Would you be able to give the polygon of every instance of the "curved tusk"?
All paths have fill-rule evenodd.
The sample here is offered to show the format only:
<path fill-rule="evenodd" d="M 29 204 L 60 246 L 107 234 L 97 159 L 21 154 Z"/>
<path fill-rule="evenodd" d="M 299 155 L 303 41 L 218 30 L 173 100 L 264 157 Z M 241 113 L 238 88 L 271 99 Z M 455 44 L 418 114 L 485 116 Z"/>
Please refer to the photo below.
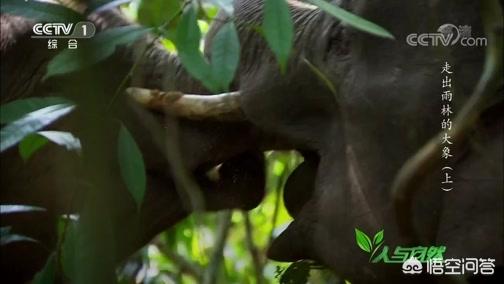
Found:
<path fill-rule="evenodd" d="M 176 91 L 165 92 L 157 90 L 132 87 L 125 91 L 137 102 L 147 108 L 172 114 L 176 116 L 196 120 L 211 119 L 218 120 L 237 121 L 246 120 L 239 103 L 240 92 L 233 92 L 214 95 L 202 95 L 186 94 Z"/>

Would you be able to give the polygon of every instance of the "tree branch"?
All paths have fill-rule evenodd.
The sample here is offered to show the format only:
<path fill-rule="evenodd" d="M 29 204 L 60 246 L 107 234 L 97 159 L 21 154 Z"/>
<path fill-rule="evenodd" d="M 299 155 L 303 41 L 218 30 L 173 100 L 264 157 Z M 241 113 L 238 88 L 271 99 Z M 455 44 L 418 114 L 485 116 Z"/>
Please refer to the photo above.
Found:
<path fill-rule="evenodd" d="M 263 275 L 263 265 L 258 250 L 253 241 L 253 234 L 252 225 L 249 216 L 248 212 L 243 212 L 244 223 L 246 231 L 246 243 L 252 259 L 255 273 L 256 283 L 260 284 L 264 283 L 262 273 Z"/>
<path fill-rule="evenodd" d="M 232 211 L 228 210 L 223 212 L 219 214 L 218 228 L 216 240 L 213 252 L 208 266 L 204 273 L 202 284 L 215 284 L 216 282 L 219 268 L 220 268 L 223 257 L 223 252 L 226 242 L 230 227 L 231 227 L 232 223 L 231 221 Z"/>

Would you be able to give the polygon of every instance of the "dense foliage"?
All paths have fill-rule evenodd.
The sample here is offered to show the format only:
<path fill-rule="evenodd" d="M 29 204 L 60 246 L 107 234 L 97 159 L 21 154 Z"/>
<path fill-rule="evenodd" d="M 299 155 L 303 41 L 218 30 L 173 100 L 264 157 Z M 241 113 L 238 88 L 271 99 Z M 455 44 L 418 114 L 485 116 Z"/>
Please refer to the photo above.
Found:
<path fill-rule="evenodd" d="M 277 281 L 281 283 L 305 283 L 311 269 L 310 283 L 325 283 L 334 277 L 322 271 L 313 262 L 303 261 L 291 265 L 267 260 L 265 254 L 271 242 L 291 220 L 283 206 L 281 195 L 282 189 L 288 175 L 302 160 L 296 152 L 269 152 L 265 154 L 267 162 L 267 194 L 260 206 L 249 212 L 233 211 L 215 213 L 195 214 L 163 233 L 117 269 L 116 274 L 119 283 L 269 283 Z M 233 15 L 232 0 L 186 1 L 179 0 L 133 1 L 92 1 L 86 13 L 109 8 L 120 4 L 123 12 L 141 25 L 108 29 L 98 34 L 79 51 L 63 50 L 49 62 L 45 79 L 85 68 L 103 60 L 113 54 L 117 46 L 131 43 L 147 32 L 151 32 L 162 42 L 169 52 L 177 53 L 188 72 L 212 92 L 227 92 L 239 65 L 240 47 L 236 27 L 232 21 L 225 24 L 215 36 L 210 58 L 203 57 L 202 39 L 219 10 Z M 81 141 L 71 133 L 58 131 L 42 131 L 46 126 L 73 111 L 77 104 L 61 97 L 20 99 L 1 106 L 1 151 L 17 146 L 21 157 L 26 160 L 48 143 L 56 143 L 71 151 L 81 151 Z M 85 235 L 97 224 L 66 215 L 61 217 L 59 246 L 48 260 L 46 266 L 35 278 L 35 283 L 53 283 L 56 272 L 62 269 L 66 276 L 77 283 L 89 283 L 100 280 L 98 270 L 107 268 L 107 260 L 94 264 L 93 252 L 97 247 L 89 246 L 95 236 Z M 256 27 L 259 34 L 263 36 L 276 57 L 283 73 L 292 50 L 293 25 L 286 0 L 266 0 L 262 26 Z M 146 189 L 145 172 L 141 153 L 128 129 L 122 126 L 119 133 L 117 144 L 118 161 L 123 179 L 136 203 L 141 204 Z M 80 19 L 81 15 L 61 6 L 38 2 L 10 1 L 2 1 L 2 12 L 25 16 L 40 21 L 68 21 Z M 380 27 L 321 0 L 309 0 L 310 3 L 358 29 L 383 37 L 392 37 L 387 31 Z M 2 244 L 30 238 L 13 233 L 7 228 L 2 228 Z M 24 210 L 44 210 L 40 208 L 24 206 L 2 206 L 2 214 Z M 73 253 L 90 249 L 90 253 L 76 257 Z M 83 213 L 97 214 L 94 207 Z M 84 53 L 88 57 L 86 61 L 80 60 Z"/>

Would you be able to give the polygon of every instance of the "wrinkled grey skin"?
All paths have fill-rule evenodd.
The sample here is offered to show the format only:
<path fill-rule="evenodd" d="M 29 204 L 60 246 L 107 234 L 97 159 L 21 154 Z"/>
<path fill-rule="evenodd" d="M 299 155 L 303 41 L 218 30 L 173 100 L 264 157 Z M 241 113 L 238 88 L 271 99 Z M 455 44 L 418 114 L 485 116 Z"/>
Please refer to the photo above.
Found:
<path fill-rule="evenodd" d="M 381 229 L 385 229 L 385 244 L 392 248 L 398 245 L 413 246 L 421 244 L 408 244 L 398 230 L 390 195 L 392 181 L 404 162 L 440 130 L 441 65 L 447 60 L 453 67 L 456 92 L 453 105 L 458 111 L 471 93 L 481 73 L 484 49 L 456 47 L 443 48 L 409 47 L 405 42 L 406 35 L 413 32 L 434 32 L 441 24 L 448 23 L 472 25 L 474 35 L 482 35 L 479 4 L 472 1 L 433 1 L 424 3 L 397 1 L 342 1 L 341 6 L 390 30 L 396 37 L 395 41 L 375 37 L 341 25 L 337 20 L 315 9 L 297 6 L 291 8 L 296 28 L 294 53 L 285 74 L 281 75 L 273 56 L 262 39 L 252 28 L 261 22 L 261 0 L 237 0 L 235 4 L 235 16 L 242 47 L 240 69 L 234 84 L 243 94 L 242 107 L 251 125 L 245 126 L 245 131 L 223 131 L 231 136 L 216 135 L 207 151 L 191 153 L 192 145 L 213 137 L 214 128 L 199 124 L 188 124 L 186 141 L 188 147 L 184 155 L 190 165 L 200 165 L 215 160 L 216 153 L 228 158 L 229 142 L 234 137 L 244 138 L 246 147 L 260 143 L 260 149 L 278 149 L 278 144 L 264 138 L 264 133 L 272 134 L 290 148 L 315 153 L 318 163 L 309 163 L 309 173 L 316 173 L 308 200 L 295 200 L 296 219 L 275 241 L 269 252 L 271 258 L 289 261 L 307 258 L 317 260 L 353 283 L 401 283 L 436 281 L 419 275 L 404 280 L 399 265 L 369 264 L 368 255 L 355 244 L 354 228 L 359 228 L 371 235 Z M 445 257 L 496 257 L 498 265 L 502 265 L 502 205 L 502 114 L 498 112 L 500 105 L 485 114 L 467 143 L 453 146 L 456 187 L 452 192 L 445 193 L 440 190 L 440 170 L 436 170 L 424 180 L 418 181 L 421 193 L 415 199 L 415 227 L 420 234 L 422 244 L 447 246 Z M 142 67 L 143 75 L 133 79 L 132 85 L 196 93 L 205 91 L 182 71 L 177 59 L 153 48 Z M 338 90 L 334 95 L 325 83 L 309 68 L 304 59 L 316 66 Z M 152 158 L 154 168 L 160 168 L 157 152 L 147 151 L 153 146 L 147 143 L 142 149 Z M 221 24 L 219 20 L 211 29 L 207 46 L 211 46 L 211 39 Z M 238 149 L 237 153 L 245 152 L 249 149 Z M 202 139 L 194 139 L 194 133 Z"/>
<path fill-rule="evenodd" d="M 358 283 L 405 281 L 398 265 L 369 264 L 368 255 L 359 249 L 355 242 L 354 228 L 359 228 L 372 235 L 381 229 L 385 229 L 385 244 L 392 248 L 398 245 L 415 246 L 420 244 L 408 244 L 398 230 L 390 194 L 393 179 L 407 159 L 440 130 L 441 88 L 441 65 L 448 60 L 454 72 L 455 99 L 452 103 L 456 113 L 471 94 L 482 71 L 484 48 L 451 47 L 447 48 L 411 47 L 404 42 L 408 33 L 434 31 L 443 23 L 471 24 L 474 35 L 483 35 L 479 4 L 472 1 L 405 2 L 401 1 L 344 1 L 344 7 L 390 30 L 397 37 L 395 41 L 374 37 L 343 26 L 325 14 L 310 10 L 294 10 L 294 20 L 297 25 L 296 51 L 284 77 L 267 51 L 256 56 L 263 44 L 242 27 L 259 23 L 255 1 L 237 1 L 235 7 L 240 35 L 244 49 L 242 71 L 238 80 L 243 97 L 242 106 L 247 116 L 256 126 L 284 137 L 299 144 L 300 148 L 315 151 L 320 157 L 315 183 L 315 192 L 291 225 L 276 241 L 270 251 L 270 257 L 280 260 L 315 259 L 330 267 L 339 275 Z M 416 184 L 421 188 L 415 202 L 415 227 L 420 234 L 422 244 L 447 246 L 445 257 L 495 257 L 497 266 L 502 265 L 503 214 L 502 137 L 503 116 L 497 110 L 503 103 L 484 114 L 466 144 L 452 146 L 455 189 L 447 194 L 440 189 L 441 173 L 440 167 Z M 337 96 L 301 61 L 304 56 L 321 70 L 338 90 Z M 424 282 L 429 278 L 420 276 L 406 280 Z"/>
<path fill-rule="evenodd" d="M 136 59 L 136 52 L 153 40 L 149 37 L 142 40 L 135 46 L 119 49 L 111 58 L 95 67 L 76 73 L 41 81 L 48 61 L 57 53 L 46 50 L 47 42 L 30 39 L 32 23 L 21 18 L 2 15 L 1 68 L 1 104 L 17 99 L 35 96 L 54 96 L 62 93 L 80 102 L 86 102 L 85 98 L 95 99 L 92 110 L 83 111 L 85 105 L 80 106 L 73 114 L 50 128 L 69 131 L 82 139 L 83 153 L 80 157 L 57 146 L 47 145 L 27 161 L 22 160 L 16 147 L 1 154 L 2 168 L 0 172 L 1 204 L 25 204 L 47 208 L 47 212 L 2 216 L 2 226 L 12 226 L 14 232 L 37 239 L 41 243 L 21 242 L 2 247 L 1 277 L 9 283 L 23 283 L 31 279 L 36 272 L 42 268 L 51 249 L 55 247 L 57 239 L 55 217 L 63 213 L 79 212 L 89 191 L 90 179 L 86 175 L 85 159 L 90 159 L 87 152 L 91 146 L 103 153 L 95 157 L 95 164 L 111 182 L 103 196 L 109 206 L 105 216 L 109 216 L 116 236 L 114 245 L 115 251 L 109 252 L 118 264 L 157 235 L 186 217 L 191 211 L 179 195 L 172 169 L 166 158 L 167 141 L 179 142 L 183 170 L 189 171 L 202 190 L 206 210 L 218 210 L 236 208 L 248 210 L 255 207 L 262 199 L 264 192 L 264 167 L 262 149 L 262 135 L 247 122 L 232 122 L 175 120 L 158 114 L 150 114 L 128 101 L 125 95 L 116 96 L 114 105 L 110 109 L 106 108 Z M 129 84 L 160 89 L 173 89 L 195 93 L 202 92 L 203 88 L 183 71 L 177 58 L 166 53 L 162 47 L 156 45 L 148 50 L 146 59 L 140 63 L 138 71 Z M 133 135 L 142 152 L 147 171 L 147 192 L 139 214 L 134 202 L 121 180 L 117 162 L 117 138 L 118 120 L 122 121 Z M 114 11 L 91 17 L 100 28 L 130 24 Z M 221 163 L 218 180 L 209 180 L 206 171 Z M 96 131 L 90 138 L 89 133 Z"/>

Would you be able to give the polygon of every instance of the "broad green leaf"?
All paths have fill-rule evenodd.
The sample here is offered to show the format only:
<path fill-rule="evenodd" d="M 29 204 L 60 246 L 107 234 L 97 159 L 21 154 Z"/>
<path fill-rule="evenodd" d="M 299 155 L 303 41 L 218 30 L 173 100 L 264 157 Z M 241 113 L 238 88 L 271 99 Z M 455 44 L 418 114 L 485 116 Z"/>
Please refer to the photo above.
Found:
<path fill-rule="evenodd" d="M 47 2 L 37 1 L 29 0 L 31 1 L 15 0 L 2 0 L 0 5 L 2 14 L 5 13 L 24 17 L 39 22 L 78 22 L 84 19 L 84 17 L 72 10 L 61 5 L 52 4 Z"/>
<path fill-rule="evenodd" d="M 388 31 L 384 28 L 374 23 L 362 18 L 343 9 L 335 5 L 333 5 L 323 0 L 307 0 L 324 11 L 340 20 L 340 21 L 349 25 L 359 30 L 381 37 L 392 39 L 395 37 Z"/>
<path fill-rule="evenodd" d="M 275 55 L 280 65 L 282 71 L 284 71 L 292 49 L 294 31 L 293 24 L 288 5 L 286 0 L 265 0 L 262 29 L 263 34 L 270 48 Z"/>
<path fill-rule="evenodd" d="M 70 267 L 72 284 L 83 284 L 100 283 L 112 284 L 117 283 L 116 270 L 118 256 L 117 238 L 128 239 L 136 239 L 131 236 L 117 235 L 118 231 L 123 231 L 122 228 L 118 228 L 119 223 L 113 223 L 112 218 L 115 206 L 106 200 L 104 192 L 107 188 L 94 187 L 87 191 L 82 200 L 82 205 L 80 209 L 79 220 L 75 229 L 75 234 L 73 255 L 69 255 L 74 258 L 70 260 L 72 267 Z M 130 224 L 127 219 L 125 224 Z M 124 232 L 129 232 L 127 228 Z M 136 236 L 133 230 L 133 236 Z"/>
<path fill-rule="evenodd" d="M 219 83 L 214 82 L 211 71 L 211 66 L 206 61 L 199 49 L 201 37 L 201 33 L 197 23 L 197 16 L 195 8 L 191 5 L 183 14 L 177 29 L 174 42 L 177 48 L 177 51 L 180 59 L 187 72 L 202 83 L 208 89 L 215 92 L 219 90 Z"/>
<path fill-rule="evenodd" d="M 123 26 L 125 27 L 120 27 L 109 29 L 99 33 L 84 45 L 75 50 L 69 49 L 65 49 L 53 58 L 49 63 L 47 68 L 47 72 L 43 78 L 46 79 L 52 76 L 72 72 L 86 68 L 104 60 L 110 56 L 115 52 L 117 46 L 131 43 L 149 31 L 151 29 L 135 26 Z"/>
<path fill-rule="evenodd" d="M 33 154 L 39 150 L 44 146 L 48 144 L 49 140 L 46 138 L 42 136 L 35 134 L 31 134 L 27 136 L 19 143 L 19 147 L 18 145 L 20 155 L 24 161 L 27 161 Z"/>
<path fill-rule="evenodd" d="M 17 120 L 12 122 L 4 127 L 0 131 L 0 152 L 2 152 L 18 143 L 26 136 L 37 131 L 69 113 L 74 109 L 74 105 L 64 104 L 59 104 L 46 107 L 29 113 Z"/>
<path fill-rule="evenodd" d="M 45 211 L 45 209 L 40 207 L 25 205 L 0 205 L 0 214 L 4 215 L 7 214 L 25 213 L 30 212 L 39 211 L 37 212 Z"/>
<path fill-rule="evenodd" d="M 234 12 L 233 0 L 210 0 L 210 2 L 221 8 L 223 10 L 230 16 L 232 16 Z"/>
<path fill-rule="evenodd" d="M 372 248 L 372 244 L 370 238 L 363 232 L 356 228 L 355 227 L 356 241 L 357 243 L 360 248 L 365 251 L 369 253 L 370 253 Z"/>
<path fill-rule="evenodd" d="M 4 124 L 11 122 L 20 118 L 24 115 L 30 112 L 49 106 L 59 104 L 69 104 L 72 102 L 67 99 L 60 97 L 50 97 L 38 98 L 34 97 L 30 98 L 16 100 L 5 104 L 0 106 L 0 123 Z"/>
<path fill-rule="evenodd" d="M 189 6 L 184 12 L 181 19 L 175 35 L 175 42 L 177 46 L 177 49 L 186 50 L 199 50 L 200 43 L 201 37 L 201 33 L 197 23 L 197 16 L 196 9 L 193 5 L 189 5 Z"/>
<path fill-rule="evenodd" d="M 238 67 L 240 55 L 240 46 L 237 31 L 232 21 L 224 25 L 215 36 L 213 40 L 212 46 L 211 59 L 212 73 L 216 81 L 218 82 L 222 89 L 227 91 L 231 82 Z"/>
<path fill-rule="evenodd" d="M 181 10 L 180 1 L 176 0 L 142 0 L 139 5 L 138 12 L 138 19 L 139 23 L 148 26 L 159 27 L 171 21 Z"/>
<path fill-rule="evenodd" d="M 384 236 L 384 230 L 380 230 L 382 231 L 377 232 L 374 237 L 373 240 L 373 245 L 376 246 L 382 243 Z"/>
<path fill-rule="evenodd" d="M 52 253 L 47 260 L 45 265 L 35 276 L 32 282 L 34 284 L 52 284 L 56 283 L 56 254 Z"/>
<path fill-rule="evenodd" d="M 121 175 L 129 191 L 139 208 L 142 203 L 146 188 L 146 175 L 144 163 L 141 152 L 134 139 L 126 128 L 122 126 L 119 131 L 118 146 L 118 156 Z"/>

